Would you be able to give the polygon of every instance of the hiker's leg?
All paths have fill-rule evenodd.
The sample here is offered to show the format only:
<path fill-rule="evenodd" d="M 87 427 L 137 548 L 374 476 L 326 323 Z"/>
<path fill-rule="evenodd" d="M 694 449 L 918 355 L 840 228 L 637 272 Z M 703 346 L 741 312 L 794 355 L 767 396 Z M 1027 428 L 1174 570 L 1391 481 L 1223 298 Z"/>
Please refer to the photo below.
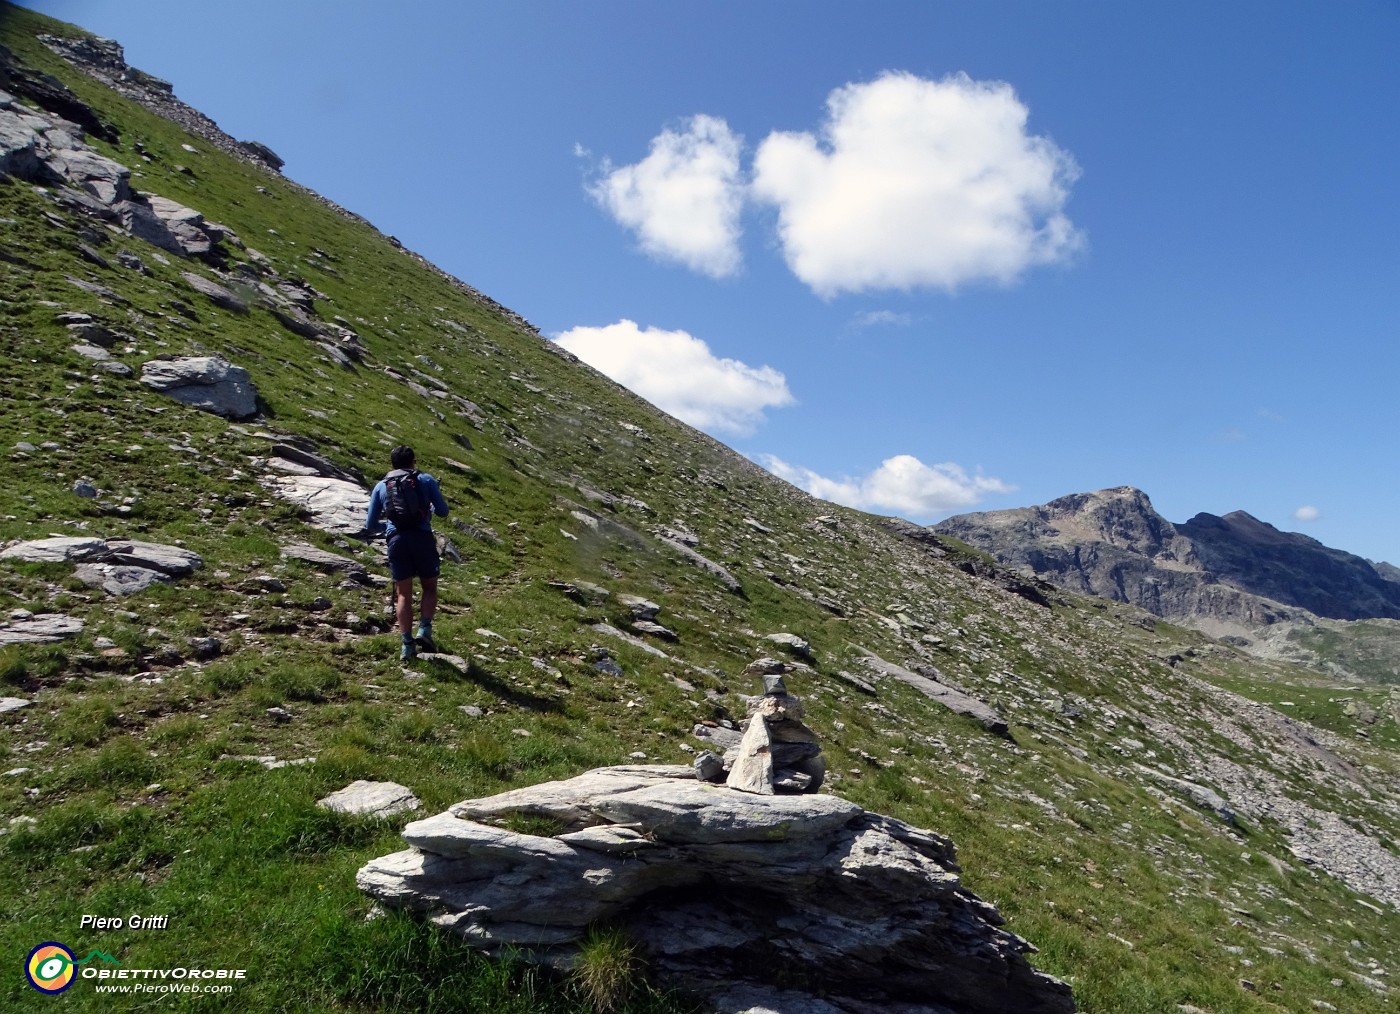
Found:
<path fill-rule="evenodd" d="M 431 624 L 436 612 L 438 597 L 438 577 L 421 577 L 422 587 L 421 617 L 425 624 Z"/>
<path fill-rule="evenodd" d="M 401 634 L 408 635 L 412 632 L 413 616 L 413 577 L 395 581 L 396 601 L 396 618 Z"/>

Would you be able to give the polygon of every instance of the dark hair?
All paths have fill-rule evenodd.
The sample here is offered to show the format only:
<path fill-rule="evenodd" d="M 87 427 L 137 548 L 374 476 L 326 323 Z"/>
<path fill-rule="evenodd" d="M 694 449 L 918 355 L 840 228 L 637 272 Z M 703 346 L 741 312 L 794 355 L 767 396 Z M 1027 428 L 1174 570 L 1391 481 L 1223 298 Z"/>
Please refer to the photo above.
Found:
<path fill-rule="evenodd" d="M 406 445 L 399 445 L 392 449 L 390 455 L 391 464 L 395 469 L 406 470 L 412 470 L 416 462 L 416 456 L 414 450 Z"/>

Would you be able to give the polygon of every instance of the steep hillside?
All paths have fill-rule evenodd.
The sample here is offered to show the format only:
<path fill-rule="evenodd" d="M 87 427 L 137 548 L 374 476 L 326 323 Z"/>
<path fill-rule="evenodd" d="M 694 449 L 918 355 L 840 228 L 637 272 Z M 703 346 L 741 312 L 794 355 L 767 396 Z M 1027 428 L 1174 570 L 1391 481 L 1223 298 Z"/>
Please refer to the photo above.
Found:
<path fill-rule="evenodd" d="M 403 783 L 433 813 L 460 801 L 631 760 L 687 763 L 704 744 L 695 727 L 742 717 L 751 660 L 783 651 L 829 764 L 825 791 L 954 839 L 965 883 L 1038 948 L 1035 966 L 1068 981 L 1085 1012 L 1392 1010 L 1393 956 L 1400 942 L 1400 735 L 1396 701 L 1383 686 L 1342 692 L 1308 669 L 1257 659 L 1126 606 L 1051 589 L 916 526 L 819 503 L 576 362 L 487 298 L 432 268 L 363 222 L 277 175 L 263 154 L 233 147 L 165 102 L 160 84 L 124 71 L 123 96 L 56 52 L 120 55 L 69 26 L 5 6 L 6 95 L 0 95 L 0 466 L 5 612 L 0 628 L 1 953 L 17 964 L 45 940 L 112 956 L 128 966 L 247 969 L 229 996 L 183 998 L 192 1009 L 580 1011 L 594 1005 L 571 980 L 478 959 L 450 933 L 396 914 L 375 919 L 353 876 L 370 859 L 401 848 L 397 825 L 320 810 L 315 801 L 359 778 Z M 391 445 L 408 441 L 453 503 L 437 639 L 461 660 L 400 665 L 387 617 L 382 550 L 346 537 Z M 0 985 L 3 1006 L 34 1010 L 51 1003 L 14 974 Z M 639 986 L 626 1009 L 678 1012 L 689 1001 Z M 114 998 L 78 981 L 62 1002 L 83 1009 L 112 1009 Z M 1122 539 L 1173 551 L 1170 533 L 1133 530 Z M 996 722 L 945 706 L 965 696 Z M 203 381 L 172 380 L 177 365 L 196 367 Z M 627 595 L 656 605 L 644 621 Z"/>

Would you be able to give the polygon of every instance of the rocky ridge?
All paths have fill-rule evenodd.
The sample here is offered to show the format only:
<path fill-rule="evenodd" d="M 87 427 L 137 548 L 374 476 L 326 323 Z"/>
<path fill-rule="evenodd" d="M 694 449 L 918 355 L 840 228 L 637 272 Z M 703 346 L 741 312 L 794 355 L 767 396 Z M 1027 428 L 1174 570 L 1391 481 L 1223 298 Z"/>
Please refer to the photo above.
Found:
<path fill-rule="evenodd" d="M 932 528 L 991 554 L 1006 565 L 1069 590 L 1130 603 L 1158 616 L 1197 627 L 1215 635 L 1252 639 L 1260 629 L 1276 624 L 1309 625 L 1318 619 L 1400 618 L 1400 585 L 1367 560 L 1325 546 L 1304 535 L 1281 532 L 1239 510 L 1223 517 L 1202 513 L 1179 525 L 1160 517 L 1144 492 L 1128 486 L 1062 497 L 1041 506 L 955 516 Z"/>

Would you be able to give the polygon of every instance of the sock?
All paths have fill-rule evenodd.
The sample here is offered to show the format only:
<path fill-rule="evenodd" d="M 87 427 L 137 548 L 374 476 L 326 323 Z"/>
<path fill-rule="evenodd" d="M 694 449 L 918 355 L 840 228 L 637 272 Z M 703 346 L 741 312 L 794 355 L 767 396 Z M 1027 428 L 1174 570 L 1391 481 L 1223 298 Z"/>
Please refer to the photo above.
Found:
<path fill-rule="evenodd" d="M 418 627 L 418 636 L 431 636 L 432 628 L 432 620 L 420 620 Z"/>

